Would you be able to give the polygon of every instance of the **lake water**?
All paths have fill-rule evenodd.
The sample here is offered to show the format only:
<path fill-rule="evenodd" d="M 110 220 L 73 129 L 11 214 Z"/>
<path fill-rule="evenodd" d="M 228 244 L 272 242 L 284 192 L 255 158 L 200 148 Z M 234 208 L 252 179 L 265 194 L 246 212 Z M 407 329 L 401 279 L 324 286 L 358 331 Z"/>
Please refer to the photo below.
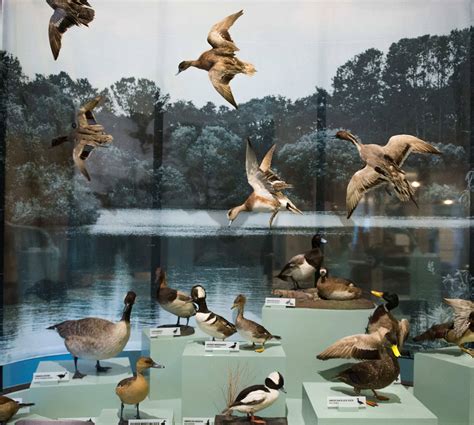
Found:
<path fill-rule="evenodd" d="M 353 278 L 364 290 L 379 289 L 398 292 L 402 298 L 400 313 L 410 318 L 414 326 L 424 327 L 438 313 L 441 297 L 450 291 L 443 276 L 455 274 L 457 269 L 465 269 L 469 260 L 469 219 L 462 218 L 420 217 L 396 218 L 376 217 L 368 219 L 357 217 L 350 222 L 332 213 L 305 213 L 304 217 L 283 213 L 278 216 L 273 230 L 268 230 L 268 214 L 241 215 L 231 227 L 227 226 L 225 211 L 143 210 L 103 210 L 96 224 L 75 229 L 13 226 L 7 227 L 10 237 L 10 256 L 6 268 L 8 284 L 5 289 L 6 307 L 1 311 L 0 364 L 41 355 L 65 352 L 63 341 L 55 332 L 45 330 L 49 325 L 65 320 L 93 316 L 116 320 L 120 318 L 124 296 L 129 289 L 138 294 L 132 317 L 132 335 L 127 349 L 140 349 L 142 328 L 168 323 L 174 323 L 175 319 L 161 310 L 155 300 L 152 272 L 160 265 L 167 269 L 169 285 L 188 292 L 194 284 L 202 284 L 207 290 L 209 309 L 228 318 L 232 317 L 230 308 L 236 295 L 243 292 L 248 298 L 248 318 L 259 318 L 264 298 L 271 293 L 273 276 L 291 256 L 309 249 L 312 235 L 320 229 L 329 241 L 325 249 L 326 263 L 333 274 Z"/>

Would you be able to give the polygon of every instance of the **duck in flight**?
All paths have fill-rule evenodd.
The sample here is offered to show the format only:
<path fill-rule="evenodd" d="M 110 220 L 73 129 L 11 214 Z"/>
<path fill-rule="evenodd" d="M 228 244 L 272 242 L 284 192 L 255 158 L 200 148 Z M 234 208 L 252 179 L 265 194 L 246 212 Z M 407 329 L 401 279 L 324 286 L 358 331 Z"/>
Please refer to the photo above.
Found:
<path fill-rule="evenodd" d="M 241 212 L 272 212 L 269 222 L 270 229 L 278 212 L 282 210 L 287 210 L 293 213 L 303 214 L 288 198 L 282 191 L 293 186 L 284 181 L 270 169 L 274 151 L 276 146 L 274 144 L 266 154 L 259 166 L 256 155 L 251 143 L 250 139 L 247 139 L 246 158 L 246 170 L 248 182 L 254 191 L 243 204 L 237 206 L 229 210 L 227 214 L 230 226 Z"/>
<path fill-rule="evenodd" d="M 208 35 L 207 41 L 213 48 L 202 53 L 197 60 L 182 61 L 178 67 L 178 74 L 192 66 L 207 71 L 211 82 L 214 87 L 219 94 L 237 109 L 238 107 L 233 95 L 230 85 L 231 80 L 238 74 L 244 74 L 251 75 L 255 74 L 256 70 L 252 64 L 242 61 L 235 56 L 235 52 L 239 50 L 230 35 L 229 30 L 238 18 L 244 14 L 242 10 L 225 18 L 213 26 Z"/>
<path fill-rule="evenodd" d="M 49 40 L 54 59 L 57 60 L 61 47 L 62 36 L 67 30 L 73 26 L 78 26 L 82 25 L 87 26 L 94 19 L 95 13 L 91 6 L 87 0 L 45 0 L 50 5 L 54 12 L 49 21 Z"/>
<path fill-rule="evenodd" d="M 411 152 L 420 153 L 442 154 L 438 149 L 426 142 L 414 136 L 408 135 L 396 135 L 391 137 L 385 146 L 370 144 L 365 145 L 361 143 L 348 131 L 338 131 L 335 138 L 348 141 L 355 145 L 362 160 L 365 162 L 365 166 L 353 175 L 347 187 L 346 200 L 347 218 L 349 218 L 366 192 L 380 186 L 389 184 L 393 189 L 396 195 L 400 201 L 405 202 L 411 200 L 417 205 L 414 195 L 414 191 L 412 186 L 406 178 L 405 172 L 401 168 Z"/>

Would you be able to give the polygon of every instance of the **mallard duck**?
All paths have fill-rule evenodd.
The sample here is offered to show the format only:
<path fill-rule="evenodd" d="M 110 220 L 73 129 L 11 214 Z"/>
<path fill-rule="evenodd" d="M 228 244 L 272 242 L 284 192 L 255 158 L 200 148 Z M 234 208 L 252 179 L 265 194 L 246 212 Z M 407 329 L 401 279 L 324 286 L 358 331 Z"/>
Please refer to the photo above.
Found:
<path fill-rule="evenodd" d="M 240 336 L 246 340 L 252 342 L 253 347 L 257 343 L 262 345 L 261 348 L 254 350 L 260 353 L 265 350 L 265 343 L 270 339 L 280 340 L 281 336 L 273 335 L 261 325 L 244 317 L 244 310 L 246 302 L 246 297 L 241 294 L 237 296 L 231 309 L 237 308 L 238 312 L 235 323 L 236 328 Z"/>
<path fill-rule="evenodd" d="M 319 233 L 313 236 L 311 243 L 312 245 L 312 249 L 303 254 L 299 254 L 291 258 L 276 277 L 285 281 L 291 281 L 293 284 L 295 289 L 300 289 L 298 281 L 304 281 L 308 279 L 316 273 L 320 274 L 320 268 L 324 260 L 324 255 L 320 245 L 328 243 Z"/>
<path fill-rule="evenodd" d="M 247 414 L 248 419 L 251 423 L 262 424 L 266 423 L 263 419 L 258 419 L 254 416 L 256 412 L 258 412 L 273 404 L 279 398 L 279 391 L 286 392 L 284 388 L 284 378 L 279 372 L 275 371 L 270 374 L 265 380 L 265 385 L 255 385 L 247 387 L 239 393 L 234 402 L 223 411 L 223 414 L 228 415 L 235 411 Z"/>
<path fill-rule="evenodd" d="M 275 146 L 274 144 L 267 153 L 259 166 L 255 152 L 252 147 L 250 139 L 247 139 L 246 158 L 246 172 L 248 182 L 254 191 L 247 199 L 244 203 L 229 210 L 227 214 L 230 226 L 241 212 L 272 212 L 269 223 L 270 229 L 274 219 L 280 210 L 287 210 L 299 214 L 303 213 L 284 195 L 282 191 L 293 186 L 284 181 L 270 169 Z"/>
<path fill-rule="evenodd" d="M 401 168 L 406 159 L 412 152 L 421 153 L 442 154 L 438 149 L 426 142 L 414 136 L 408 135 L 396 135 L 391 137 L 385 146 L 370 144 L 366 145 L 362 144 L 348 131 L 340 131 L 336 133 L 336 138 L 349 141 L 355 145 L 361 158 L 367 164 L 363 168 L 354 174 L 349 183 L 346 196 L 347 218 L 349 218 L 366 192 L 379 186 L 388 184 L 393 188 L 397 198 L 403 202 L 411 200 L 416 204 L 413 187 L 407 180 L 405 173 Z"/>
<path fill-rule="evenodd" d="M 70 27 L 83 25 L 87 26 L 94 18 L 95 13 L 91 6 L 87 0 L 45 0 L 50 5 L 54 12 L 49 22 L 49 40 L 54 59 L 57 60 L 61 47 L 61 42 L 62 36 Z"/>
<path fill-rule="evenodd" d="M 130 318 L 133 306 L 136 298 L 136 293 L 129 291 L 124 300 L 125 307 L 120 321 L 116 323 L 99 318 L 85 318 L 77 320 L 70 320 L 48 327 L 51 330 L 56 330 L 61 337 L 65 339 L 65 345 L 67 349 L 74 357 L 75 372 L 73 379 L 81 379 L 86 375 L 79 372 L 77 364 L 79 358 L 86 359 L 96 360 L 96 368 L 97 372 L 105 372 L 111 368 L 100 366 L 100 360 L 112 358 L 119 354 L 125 348 L 130 336 Z"/>
<path fill-rule="evenodd" d="M 380 358 L 373 360 L 369 360 L 357 363 L 339 373 L 335 378 L 353 387 L 356 395 L 360 394 L 361 390 L 371 390 L 377 400 L 388 400 L 390 398 L 377 394 L 376 390 L 385 388 L 396 380 L 400 373 L 400 369 L 398 359 L 400 353 L 396 344 L 396 336 L 391 332 L 387 332 L 383 341 L 383 349 L 379 350 L 379 354 Z M 372 405 L 376 404 L 368 401 L 367 404 Z"/>
<path fill-rule="evenodd" d="M 136 363 L 136 375 L 133 377 L 125 378 L 119 382 L 116 388 L 116 393 L 121 401 L 120 422 L 124 421 L 123 416 L 124 405 L 127 404 L 136 406 L 136 419 L 140 419 L 139 404 L 146 399 L 149 393 L 149 385 L 147 380 L 142 373 L 149 368 L 164 368 L 164 366 L 157 364 L 149 357 L 140 357 Z"/>
<path fill-rule="evenodd" d="M 474 357 L 474 349 L 464 347 L 465 344 L 474 342 L 474 302 L 468 300 L 458 299 L 444 299 L 444 301 L 454 309 L 454 320 L 443 324 L 436 324 L 422 334 L 415 337 L 414 341 L 418 342 L 428 340 L 444 339 L 447 343 L 455 344 L 464 352 Z"/>
<path fill-rule="evenodd" d="M 8 397 L 0 395 L 0 425 L 4 425 L 15 415 L 16 415 L 19 409 L 26 407 L 34 406 L 34 403 L 20 403 Z"/>
<path fill-rule="evenodd" d="M 410 326 L 408 320 L 405 319 L 397 320 L 390 311 L 399 306 L 399 299 L 397 294 L 385 292 L 371 291 L 372 294 L 377 297 L 382 298 L 387 302 L 377 307 L 374 312 L 369 318 L 367 329 L 367 333 L 372 333 L 376 331 L 380 328 L 384 328 L 394 332 L 397 336 L 397 344 L 400 349 L 402 349 L 405 341 L 409 334 Z"/>
<path fill-rule="evenodd" d="M 186 325 L 187 327 L 189 324 L 189 318 L 195 315 L 196 313 L 195 307 L 192 298 L 180 291 L 168 287 L 167 284 L 166 274 L 164 270 L 160 268 L 157 268 L 156 273 L 156 282 L 158 283 L 157 298 L 158 302 L 163 309 L 177 316 L 178 318 L 176 326 L 180 326 L 180 317 L 187 318 Z"/>
<path fill-rule="evenodd" d="M 207 306 L 206 299 L 206 290 L 200 285 L 195 285 L 190 292 L 194 302 L 198 305 L 198 309 L 196 313 L 196 322 L 199 328 L 205 333 L 211 336 L 214 341 L 217 338 L 224 340 L 237 332 L 235 325 L 231 323 L 224 318 L 210 311 Z"/>
<path fill-rule="evenodd" d="M 350 280 L 344 278 L 329 276 L 329 272 L 327 268 L 320 268 L 320 277 L 317 283 L 318 295 L 322 298 L 328 300 L 349 300 L 361 298 L 362 290 L 354 285 L 356 284 Z"/>
<path fill-rule="evenodd" d="M 235 51 L 239 50 L 232 39 L 228 31 L 229 29 L 239 17 L 243 15 L 243 10 L 238 12 L 227 17 L 213 26 L 209 32 L 207 40 L 213 48 L 203 53 L 197 60 L 183 61 L 178 65 L 178 74 L 192 66 L 207 71 L 212 84 L 219 94 L 237 109 L 238 107 L 229 84 L 236 75 L 241 73 L 249 75 L 255 74 L 256 70 L 252 64 L 239 60 L 235 55 Z"/>
<path fill-rule="evenodd" d="M 52 148 L 66 142 L 76 142 L 73 152 L 73 160 L 76 166 L 89 182 L 91 180 L 90 176 L 85 166 L 85 161 L 89 158 L 92 151 L 97 147 L 104 147 L 113 141 L 113 137 L 104 132 L 104 127 L 98 124 L 93 113 L 93 109 L 103 100 L 103 96 L 98 96 L 82 106 L 77 114 L 77 123 L 72 123 L 72 130 L 69 135 L 59 137 L 52 140 Z"/>

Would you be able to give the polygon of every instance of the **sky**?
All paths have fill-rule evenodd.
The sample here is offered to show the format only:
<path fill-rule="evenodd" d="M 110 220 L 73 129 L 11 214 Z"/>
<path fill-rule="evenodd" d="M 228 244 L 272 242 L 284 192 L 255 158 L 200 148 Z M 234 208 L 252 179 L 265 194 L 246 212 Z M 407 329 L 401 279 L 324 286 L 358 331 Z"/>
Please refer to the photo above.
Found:
<path fill-rule="evenodd" d="M 470 0 L 316 0 L 312 1 L 226 0 L 203 1 L 197 0 L 89 0 L 96 11 L 96 18 L 89 27 L 71 28 L 63 38 L 63 46 L 57 62 L 53 60 L 49 45 L 47 26 L 52 10 L 44 0 L 3 0 L 3 49 L 18 56 L 27 75 L 58 73 L 64 70 L 74 78 L 87 77 L 95 87 L 101 89 L 124 77 L 134 76 L 152 79 L 175 100 L 192 100 L 198 107 L 210 101 L 218 105 L 226 103 L 213 89 L 205 72 L 191 68 L 176 77 L 178 62 L 187 59 L 195 59 L 210 46 L 205 42 L 210 27 L 228 15 L 244 8 L 244 14 L 229 31 L 240 50 L 237 57 L 254 64 L 258 72 L 254 77 L 238 75 L 231 83 L 236 100 L 241 103 L 253 98 L 268 95 L 281 95 L 294 99 L 313 93 L 316 85 L 331 90 L 331 81 L 338 67 L 357 54 L 374 47 L 386 52 L 393 41 L 428 34 L 448 34 L 452 29 L 469 27 L 471 20 Z"/>

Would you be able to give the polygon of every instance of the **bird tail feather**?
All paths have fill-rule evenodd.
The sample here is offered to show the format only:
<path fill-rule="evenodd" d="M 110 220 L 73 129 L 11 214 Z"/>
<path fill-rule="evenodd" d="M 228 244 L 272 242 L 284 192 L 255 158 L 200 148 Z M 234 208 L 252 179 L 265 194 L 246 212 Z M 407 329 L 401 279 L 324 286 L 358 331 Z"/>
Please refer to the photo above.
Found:
<path fill-rule="evenodd" d="M 257 71 L 253 64 L 245 62 L 244 61 L 244 66 L 243 73 L 250 76 L 254 75 Z"/>

